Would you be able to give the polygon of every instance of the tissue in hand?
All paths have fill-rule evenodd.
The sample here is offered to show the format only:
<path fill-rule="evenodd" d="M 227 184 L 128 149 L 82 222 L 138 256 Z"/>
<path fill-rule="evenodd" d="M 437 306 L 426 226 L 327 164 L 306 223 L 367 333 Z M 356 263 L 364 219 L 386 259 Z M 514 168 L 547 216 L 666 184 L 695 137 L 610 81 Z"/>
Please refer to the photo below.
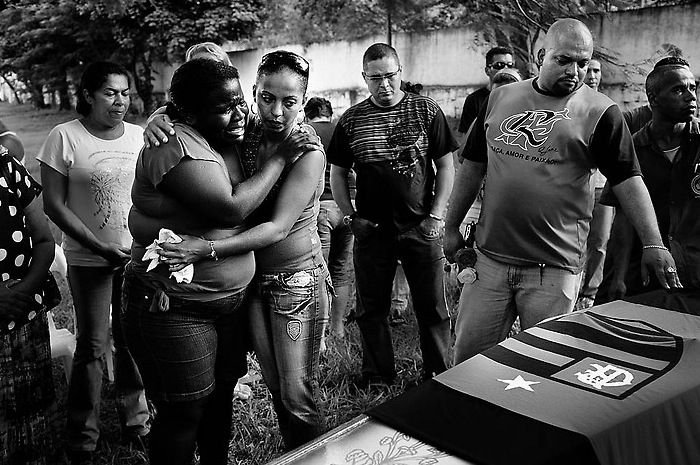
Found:
<path fill-rule="evenodd" d="M 182 242 L 182 238 L 169 229 L 163 228 L 159 232 L 158 239 L 154 240 L 153 243 L 146 247 L 146 251 L 142 259 L 144 261 L 150 260 L 147 271 L 153 270 L 160 262 L 161 257 L 158 253 L 159 250 L 163 250 L 160 244 L 167 242 L 168 243 L 178 243 Z M 170 277 L 175 279 L 179 283 L 191 283 L 194 272 L 194 266 L 191 263 L 181 270 L 170 274 Z"/>

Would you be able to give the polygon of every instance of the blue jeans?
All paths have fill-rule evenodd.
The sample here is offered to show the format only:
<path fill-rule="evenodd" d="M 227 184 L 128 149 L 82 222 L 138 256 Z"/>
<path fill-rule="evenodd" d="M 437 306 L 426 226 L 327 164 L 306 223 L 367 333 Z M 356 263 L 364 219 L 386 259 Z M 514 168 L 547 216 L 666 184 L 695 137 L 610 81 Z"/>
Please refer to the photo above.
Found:
<path fill-rule="evenodd" d="M 388 381 L 395 377 L 394 355 L 388 317 L 390 312 L 393 284 L 397 263 L 400 258 L 408 283 L 419 328 L 420 344 L 423 361 L 423 373 L 425 377 L 445 371 L 448 366 L 448 352 L 450 340 L 450 327 L 444 291 L 444 259 L 439 237 L 427 237 L 418 226 L 403 233 L 383 230 L 381 226 L 371 231 L 367 237 L 356 237 L 354 251 L 358 304 L 356 312 L 356 319 L 362 336 L 363 352 L 362 373 L 367 376 L 378 376 Z"/>
<path fill-rule="evenodd" d="M 477 279 L 474 283 L 463 286 L 459 304 L 459 311 L 455 327 L 456 337 L 454 352 L 454 363 L 459 363 L 497 344 L 505 339 L 516 317 L 520 316 L 521 329 L 526 329 L 547 318 L 571 312 L 576 301 L 581 275 L 556 267 L 518 266 L 502 263 L 489 258 L 477 249 L 477 259 L 476 263 Z"/>
<path fill-rule="evenodd" d="M 95 267 L 69 266 L 68 279 L 73 299 L 76 317 L 77 341 L 67 399 L 67 440 L 69 449 L 91 451 L 95 449 L 99 433 L 99 415 L 102 385 L 104 357 L 111 356 L 109 324 L 111 303 L 113 313 L 112 334 L 116 351 L 115 366 L 115 383 L 118 412 L 122 428 L 126 432 L 143 435 L 148 433 L 150 416 L 141 377 L 123 337 L 119 318 L 123 275 L 123 269 L 116 270 L 110 267 Z"/>
<path fill-rule="evenodd" d="M 271 393 L 281 432 L 288 449 L 294 448 L 320 435 L 324 429 L 324 421 L 318 403 L 320 347 L 323 331 L 323 320 L 328 311 L 330 297 L 325 266 L 321 265 L 310 269 L 274 274 L 259 274 L 250 289 L 250 318 L 253 343 L 265 382 Z"/>

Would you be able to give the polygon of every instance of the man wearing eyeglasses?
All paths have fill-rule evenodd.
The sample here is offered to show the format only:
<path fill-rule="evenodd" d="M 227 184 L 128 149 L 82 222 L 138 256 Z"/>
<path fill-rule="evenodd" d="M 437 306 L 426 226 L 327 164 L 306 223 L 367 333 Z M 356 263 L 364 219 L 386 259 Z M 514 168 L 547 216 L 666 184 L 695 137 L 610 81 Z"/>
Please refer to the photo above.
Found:
<path fill-rule="evenodd" d="M 478 89 L 470 94 L 466 97 L 458 129 L 461 134 L 466 134 L 479 113 L 486 106 L 493 84 L 493 80 L 498 71 L 508 68 L 514 68 L 513 51 L 507 47 L 497 46 L 489 50 L 486 54 L 486 65 L 484 70 L 489 79 L 487 86 Z"/>
<path fill-rule="evenodd" d="M 547 318 L 573 311 L 585 258 L 585 247 L 594 201 L 593 174 L 598 167 L 605 175 L 643 243 L 642 272 L 646 280 L 653 273 L 663 288 L 680 287 L 673 258 L 663 244 L 649 194 L 642 179 L 631 136 L 619 108 L 612 100 L 583 84 L 593 50 L 592 34 L 582 22 L 570 18 L 557 21 L 551 26 L 537 55 L 540 68 L 540 77 L 498 88 L 491 94 L 486 110 L 479 115 L 465 147 L 465 158 L 455 183 L 445 226 L 444 250 L 448 260 L 453 261 L 455 252 L 465 245 L 458 229 L 487 172 L 482 209 L 476 232 L 476 280 L 463 286 L 456 325 L 455 364 L 503 341 L 517 315 L 524 330 Z"/>
<path fill-rule="evenodd" d="M 388 317 L 390 311 L 392 286 L 397 264 L 400 258 L 411 292 L 414 310 L 418 321 L 424 378 L 447 369 L 450 332 L 443 283 L 443 255 L 439 241 L 447 202 L 454 178 L 454 169 L 450 152 L 458 148 L 443 113 L 435 102 L 427 97 L 400 90 L 402 69 L 396 50 L 385 44 L 374 44 L 368 48 L 363 57 L 363 76 L 371 97 L 347 110 L 338 122 L 328 150 L 328 159 L 331 164 L 331 183 L 333 195 L 355 236 L 354 259 L 358 301 L 356 319 L 362 336 L 363 352 L 362 375 L 358 381 L 359 385 L 392 384 L 396 374 Z M 356 211 L 351 202 L 346 178 L 351 167 L 356 171 Z"/>

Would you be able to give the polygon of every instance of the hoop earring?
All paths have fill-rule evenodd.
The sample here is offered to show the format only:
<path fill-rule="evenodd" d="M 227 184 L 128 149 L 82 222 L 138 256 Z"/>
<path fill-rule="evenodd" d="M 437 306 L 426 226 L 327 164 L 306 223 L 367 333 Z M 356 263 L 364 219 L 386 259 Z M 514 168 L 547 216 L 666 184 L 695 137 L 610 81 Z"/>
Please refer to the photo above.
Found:
<path fill-rule="evenodd" d="M 255 116 L 257 116 L 258 112 L 258 108 L 256 102 L 254 101 L 250 104 L 249 109 L 250 113 Z"/>

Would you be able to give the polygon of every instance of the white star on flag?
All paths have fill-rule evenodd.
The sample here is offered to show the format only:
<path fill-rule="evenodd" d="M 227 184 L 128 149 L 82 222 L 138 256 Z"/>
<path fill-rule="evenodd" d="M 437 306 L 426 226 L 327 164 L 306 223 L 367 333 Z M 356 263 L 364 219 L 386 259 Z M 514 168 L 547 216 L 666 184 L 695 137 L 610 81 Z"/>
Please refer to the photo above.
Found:
<path fill-rule="evenodd" d="M 508 384 L 504 390 L 508 390 L 517 388 L 521 388 L 531 392 L 535 392 L 530 385 L 538 384 L 541 382 L 530 381 L 526 381 L 521 375 L 517 375 L 515 379 L 510 380 L 498 379 L 498 381 Z"/>

